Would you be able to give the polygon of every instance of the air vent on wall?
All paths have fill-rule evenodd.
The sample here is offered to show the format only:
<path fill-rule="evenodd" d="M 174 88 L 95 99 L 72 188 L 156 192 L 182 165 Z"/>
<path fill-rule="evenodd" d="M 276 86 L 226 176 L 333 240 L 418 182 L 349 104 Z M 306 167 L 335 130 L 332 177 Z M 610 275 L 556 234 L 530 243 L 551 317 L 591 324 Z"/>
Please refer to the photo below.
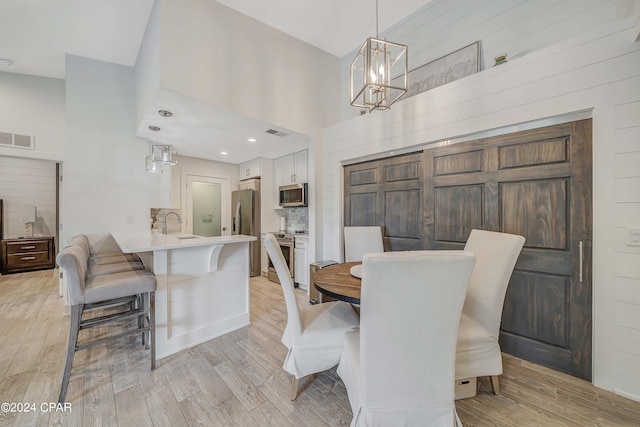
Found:
<path fill-rule="evenodd" d="M 0 132 L 0 146 L 17 148 L 26 149 L 34 149 L 34 137 L 30 136 L 23 135 L 4 132 Z"/>
<path fill-rule="evenodd" d="M 271 129 L 269 129 L 265 132 L 279 137 L 284 137 L 290 135 L 288 134 L 277 130 Z"/>

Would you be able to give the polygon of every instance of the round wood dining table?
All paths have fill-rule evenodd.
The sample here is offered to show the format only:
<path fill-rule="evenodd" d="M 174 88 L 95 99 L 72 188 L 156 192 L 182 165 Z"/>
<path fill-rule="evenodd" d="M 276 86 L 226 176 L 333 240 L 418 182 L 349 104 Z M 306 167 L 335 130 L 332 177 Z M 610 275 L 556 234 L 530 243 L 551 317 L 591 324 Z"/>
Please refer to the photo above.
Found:
<path fill-rule="evenodd" d="M 360 304 L 361 286 L 361 279 L 350 274 L 351 267 L 362 264 L 359 262 L 350 262 L 348 263 L 335 264 L 318 270 L 313 277 L 313 281 L 318 291 L 323 294 L 332 298 L 348 302 L 352 304 Z"/>

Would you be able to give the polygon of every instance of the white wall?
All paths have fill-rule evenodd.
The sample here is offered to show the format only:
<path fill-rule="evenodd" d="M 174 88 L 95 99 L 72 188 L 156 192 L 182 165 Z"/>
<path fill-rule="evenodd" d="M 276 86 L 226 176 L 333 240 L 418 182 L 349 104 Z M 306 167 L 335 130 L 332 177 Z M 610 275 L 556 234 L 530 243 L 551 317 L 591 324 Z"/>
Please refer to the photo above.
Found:
<path fill-rule="evenodd" d="M 340 257 L 342 213 L 342 161 L 377 153 L 440 141 L 500 127 L 591 109 L 593 118 L 593 220 L 594 263 L 593 268 L 593 381 L 595 385 L 640 401 L 640 249 L 623 245 L 623 226 L 638 225 L 640 214 L 640 106 L 640 43 L 635 42 L 634 19 L 615 19 L 615 1 L 584 1 L 572 0 L 557 6 L 561 9 L 576 8 L 575 17 L 564 17 L 564 26 L 546 11 L 533 15 L 526 15 L 516 7 L 508 13 L 499 15 L 500 21 L 488 19 L 483 8 L 470 16 L 456 15 L 434 18 L 423 25 L 441 29 L 432 38 L 443 40 L 486 22 L 504 22 L 485 37 L 492 36 L 496 31 L 506 38 L 504 51 L 524 53 L 505 64 L 409 98 L 393 106 L 390 110 L 353 118 L 324 130 L 323 196 L 324 258 Z M 539 48 L 526 54 L 517 45 L 520 39 L 524 46 L 530 46 L 529 41 L 545 31 L 553 33 L 544 35 L 548 43 L 554 33 L 559 41 L 545 48 Z M 528 9 L 556 2 L 530 2 L 520 5 Z M 434 8 L 453 3 L 471 7 L 470 2 L 447 2 L 434 3 Z M 514 34 L 502 33 L 503 27 L 512 28 Z M 491 2 L 492 8 L 505 2 Z"/>
<path fill-rule="evenodd" d="M 159 24 L 160 14 L 159 10 L 161 0 L 156 0 L 154 4 L 148 20 L 147 26 L 136 61 L 135 70 L 136 112 L 136 124 L 142 121 L 147 110 L 152 103 L 160 87 L 160 31 Z"/>
<path fill-rule="evenodd" d="M 221 107 L 240 114 L 309 136 L 310 152 L 317 151 L 323 128 L 339 121 L 339 103 L 340 65 L 338 58 L 213 1 L 197 0 L 157 0 L 154 6 L 136 66 L 138 89 L 138 121 L 158 89 L 171 91 Z M 309 159 L 310 212 L 309 225 L 312 236 L 315 230 L 317 194 L 315 182 L 321 167 L 321 157 L 312 155 Z M 270 223 L 277 219 L 274 213 L 263 218 Z M 314 258 L 315 247 L 309 251 Z"/>
<path fill-rule="evenodd" d="M 160 84 L 162 88 L 216 105 L 249 117 L 312 136 L 320 136 L 322 128 L 337 121 L 339 117 L 338 107 L 339 65 L 338 58 L 233 10 L 215 1 L 201 0 L 162 0 L 160 23 Z"/>
<path fill-rule="evenodd" d="M 52 161 L 0 156 L 0 199 L 4 199 L 4 238 L 14 238 L 25 236 L 25 227 L 21 217 L 26 206 L 36 206 L 36 221 L 33 227 L 34 235 L 56 236 L 57 228 L 57 219 L 56 215 L 57 195 L 56 187 L 57 179 L 56 162 Z"/>
<path fill-rule="evenodd" d="M 7 156 L 48 159 L 59 161 L 63 159 L 66 139 L 65 114 L 65 80 L 47 78 L 0 72 L 0 132 L 18 133 L 35 136 L 35 149 L 31 150 L 14 148 L 0 147 L 0 155 Z"/>
<path fill-rule="evenodd" d="M 150 183 L 156 176 L 145 172 L 144 161 L 148 151 L 147 142 L 135 136 L 135 89 L 133 68 L 75 56 L 67 55 L 66 65 L 67 137 L 62 188 L 65 203 L 62 214 L 63 232 L 63 245 L 75 234 L 84 233 L 93 238 L 108 235 L 110 231 L 140 231 L 149 229 L 150 197 L 149 193 Z M 133 217 L 134 223 L 127 224 L 127 217 Z"/>
<path fill-rule="evenodd" d="M 11 176 L 0 191 L 0 198 L 6 199 L 5 206 L 5 217 L 12 225 L 5 224 L 5 238 L 13 237 L 24 234 L 24 225 L 12 224 L 17 214 L 16 204 L 30 204 L 38 206 L 38 220 L 34 229 L 34 233 L 56 235 L 55 200 L 55 163 L 63 160 L 66 143 L 65 108 L 65 80 L 47 78 L 0 72 L 0 131 L 34 136 L 35 145 L 33 150 L 7 147 L 0 147 L 0 156 L 5 156 L 0 167 L 0 175 Z M 27 172 L 28 178 L 16 180 L 14 174 L 23 174 L 24 171 L 16 171 L 24 166 L 27 161 L 32 172 Z M 32 186 L 38 181 L 37 189 Z M 42 162 L 36 159 L 48 160 Z"/>

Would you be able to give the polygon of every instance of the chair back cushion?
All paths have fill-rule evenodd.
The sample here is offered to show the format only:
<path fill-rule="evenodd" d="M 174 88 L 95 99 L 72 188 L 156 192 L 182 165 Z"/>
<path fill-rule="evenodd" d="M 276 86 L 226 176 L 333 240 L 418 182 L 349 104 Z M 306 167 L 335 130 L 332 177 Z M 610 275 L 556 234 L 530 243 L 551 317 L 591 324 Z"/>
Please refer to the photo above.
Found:
<path fill-rule="evenodd" d="M 465 246 L 465 250 L 473 252 L 476 257 L 476 263 L 470 281 L 466 299 L 462 312 L 485 327 L 487 331 L 497 337 L 499 330 L 506 291 L 515 265 L 525 241 L 523 236 L 511 234 L 474 229 L 472 230 Z"/>
<path fill-rule="evenodd" d="M 380 253 L 384 251 L 381 227 L 377 226 L 345 226 L 344 230 L 345 262 L 353 262 L 362 261 L 365 253 Z"/>
<path fill-rule="evenodd" d="M 290 349 L 294 339 L 301 335 L 302 331 L 302 323 L 295 293 L 294 288 L 293 280 L 290 275 L 286 262 L 276 238 L 272 233 L 268 233 L 264 240 L 265 248 L 270 259 L 276 270 L 284 295 L 287 312 L 287 324 L 281 341 Z"/>
<path fill-rule="evenodd" d="M 85 282 L 87 267 L 87 261 L 84 250 L 78 245 L 71 244 L 60 251 L 56 258 L 57 264 L 63 269 L 66 279 L 69 296 L 69 304 L 72 306 L 84 303 L 84 298 Z"/>
<path fill-rule="evenodd" d="M 390 252 L 364 255 L 361 301 L 360 346 L 360 410 L 354 416 L 363 420 L 355 425 L 452 425 L 455 418 L 454 393 L 456 339 L 461 312 L 469 280 L 474 264 L 474 254 L 468 251 L 449 251 L 434 251 Z"/>
<path fill-rule="evenodd" d="M 74 236 L 71 240 L 71 244 L 79 245 L 86 253 L 86 255 L 87 259 L 91 255 L 89 239 L 88 238 L 85 234 L 79 234 Z"/>

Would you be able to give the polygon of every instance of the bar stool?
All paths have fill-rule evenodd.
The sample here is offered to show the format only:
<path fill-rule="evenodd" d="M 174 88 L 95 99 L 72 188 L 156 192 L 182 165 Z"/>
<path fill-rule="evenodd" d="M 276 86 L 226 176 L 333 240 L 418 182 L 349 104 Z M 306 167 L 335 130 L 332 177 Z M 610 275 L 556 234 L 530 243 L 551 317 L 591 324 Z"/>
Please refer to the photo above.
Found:
<path fill-rule="evenodd" d="M 62 404 L 65 400 L 75 352 L 127 336 L 142 333 L 144 347 L 151 350 L 151 371 L 156 368 L 155 347 L 155 301 L 156 279 L 152 272 L 144 270 L 137 270 L 87 277 L 87 259 L 83 249 L 73 244 L 61 250 L 56 259 L 67 280 L 71 310 L 67 352 L 59 399 Z M 80 330 L 131 319 L 137 319 L 137 327 L 109 337 L 78 343 L 78 337 Z M 83 319 L 84 312 L 91 309 L 111 307 L 119 306 L 118 312 Z M 148 332 L 149 340 L 144 339 Z"/>

